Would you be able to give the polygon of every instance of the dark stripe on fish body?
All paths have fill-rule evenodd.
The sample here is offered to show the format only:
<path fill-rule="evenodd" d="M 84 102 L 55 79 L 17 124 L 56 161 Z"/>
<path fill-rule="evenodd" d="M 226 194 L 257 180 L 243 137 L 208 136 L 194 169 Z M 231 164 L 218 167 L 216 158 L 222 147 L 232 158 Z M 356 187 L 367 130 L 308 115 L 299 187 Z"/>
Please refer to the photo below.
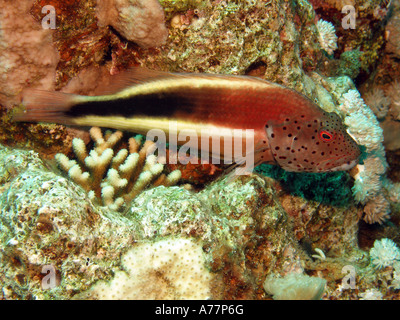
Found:
<path fill-rule="evenodd" d="M 66 115 L 72 117 L 82 117 L 90 115 L 103 116 L 122 116 L 128 118 L 136 116 L 171 117 L 179 111 L 183 111 L 188 114 L 193 113 L 196 105 L 193 98 L 192 99 L 173 93 L 162 93 L 158 94 L 153 94 L 139 95 L 132 97 L 108 100 L 106 101 L 89 101 L 77 104 L 71 107 L 71 109 L 66 112 Z"/>

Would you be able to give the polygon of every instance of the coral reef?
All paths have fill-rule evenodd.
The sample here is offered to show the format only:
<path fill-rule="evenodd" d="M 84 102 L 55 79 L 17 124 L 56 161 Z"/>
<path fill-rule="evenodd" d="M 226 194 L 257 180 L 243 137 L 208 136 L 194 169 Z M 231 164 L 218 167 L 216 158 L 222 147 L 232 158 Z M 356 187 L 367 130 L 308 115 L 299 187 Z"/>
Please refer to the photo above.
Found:
<path fill-rule="evenodd" d="M 95 0 L 82 1 L 44 0 L 36 0 L 33 5 L 30 11 L 33 17 L 36 21 L 36 25 L 40 26 L 44 15 L 41 10 L 45 5 L 49 5 L 54 8 L 56 15 L 56 28 L 51 30 L 53 38 L 53 45 L 57 50 L 59 55 L 59 59 L 55 73 L 48 73 L 55 78 L 55 88 L 59 89 L 66 85 L 68 81 L 79 73 L 83 69 L 102 64 L 106 56 L 110 46 L 114 45 L 115 39 L 108 29 L 108 27 L 98 27 L 95 12 L 96 4 Z M 24 0 L 21 3 L 28 1 Z"/>
<path fill-rule="evenodd" d="M 335 54 L 339 56 L 346 51 L 359 49 L 362 53 L 360 60 L 361 68 L 363 72 L 363 76 L 370 71 L 375 66 L 381 55 L 385 46 L 384 34 L 383 34 L 387 18 L 390 14 L 390 2 L 384 0 L 376 1 L 364 0 L 360 1 L 348 0 L 334 0 L 328 1 L 310 0 L 318 18 L 331 22 L 337 30 L 336 34 L 338 38 L 338 49 Z M 344 7 L 351 6 L 350 8 L 354 8 L 355 16 L 355 24 L 354 28 L 343 27 L 342 23 L 347 24 L 347 17 L 352 11 Z"/>
<path fill-rule="evenodd" d="M 102 299 L 106 298 L 195 299 L 267 299 L 292 298 L 353 299 L 399 299 L 400 274 L 398 229 L 400 225 L 400 177 L 398 173 L 400 163 L 399 84 L 400 74 L 399 32 L 400 2 L 396 0 L 263 1 L 155 0 L 150 1 L 116 0 L 99 1 L 23 0 L 17 7 L 7 1 L 0 4 L 0 93 L 1 113 L 0 142 L 14 147 L 0 146 L 0 299 Z M 20 91 L 30 87 L 82 94 L 102 94 L 111 85 L 109 76 L 138 65 L 158 70 L 252 75 L 285 85 L 306 95 L 327 111 L 338 113 L 348 127 L 348 131 L 363 148 L 361 163 L 350 173 L 338 172 L 318 175 L 286 172 L 277 167 L 263 165 L 257 169 L 263 176 L 252 174 L 232 181 L 222 176 L 224 168 L 206 164 L 171 165 L 146 154 L 151 145 L 147 142 L 141 147 L 138 138 L 124 142 L 119 132 L 102 134 L 98 127 L 87 132 L 56 125 L 11 123 L 10 119 Z M 196 184 L 196 193 L 181 186 L 163 186 L 159 179 L 169 180 L 165 172 L 180 170 L 183 181 Z M 44 30 L 41 26 L 43 5 L 52 5 L 57 13 L 56 30 Z M 342 27 L 343 5 L 353 5 L 356 11 L 356 29 Z M 347 288 L 342 270 L 353 270 L 356 275 L 356 288 Z M 46 268 L 54 271 L 53 287 L 46 288 Z M 63 174 L 55 169 L 52 159 L 56 153 Z"/>
<path fill-rule="evenodd" d="M 38 155 L 31 152 L 15 150 L 11 151 L 5 147 L 2 153 L 1 163 L 14 159 L 19 165 L 2 186 L 1 199 L 1 252 L 0 257 L 2 273 L 0 281 L 2 285 L 3 298 L 11 299 L 20 298 L 30 299 L 35 298 L 59 298 L 63 295 L 70 296 L 82 287 L 87 288 L 84 282 L 80 282 L 80 275 L 86 274 L 89 278 L 106 275 L 104 267 L 96 268 L 96 262 L 103 257 L 114 259 L 119 258 L 117 248 L 128 244 L 132 236 L 128 233 L 129 223 L 120 218 L 120 223 L 112 222 L 107 219 L 100 219 L 99 211 L 91 205 L 84 190 L 67 179 L 48 171 L 45 164 L 39 159 Z M 63 282 L 62 291 L 56 289 L 50 292 L 46 292 L 41 289 L 41 281 L 44 276 L 41 272 L 42 266 L 50 264 L 58 270 L 57 277 L 57 283 Z M 107 245 L 106 238 L 118 235 L 118 242 Z M 39 240 L 40 246 L 36 245 Z"/>
<path fill-rule="evenodd" d="M 400 1 L 391 1 L 390 12 L 385 30 L 385 36 L 386 44 L 383 54 L 380 58 L 380 62 L 375 70 L 365 82 L 360 87 L 360 91 L 365 98 L 372 90 L 381 90 L 390 102 L 387 114 L 384 119 L 381 119 L 380 125 L 383 130 L 384 139 L 383 143 L 385 147 L 389 166 L 387 176 L 393 181 L 388 183 L 387 193 L 391 194 L 390 199 L 397 199 L 394 195 L 396 191 L 395 185 L 399 183 L 398 168 L 399 162 L 398 151 L 400 148 L 400 123 L 398 120 L 399 111 L 398 102 L 398 85 L 400 77 L 400 72 L 399 53 L 397 49 L 399 36 L 400 6 Z M 396 202 L 394 202 L 391 207 L 398 211 Z"/>
<path fill-rule="evenodd" d="M 194 186 L 198 185 L 203 186 L 208 183 L 214 180 L 220 176 L 224 173 L 224 167 L 208 163 L 201 163 L 201 160 L 196 157 L 189 160 L 187 164 L 181 163 L 178 157 L 180 155 L 176 155 L 177 163 L 167 163 L 166 165 L 171 171 L 177 170 L 181 170 L 181 181 L 184 182 L 189 183 Z M 170 151 L 167 149 L 167 158 L 169 158 Z"/>
<path fill-rule="evenodd" d="M 343 97 L 342 103 L 339 108 L 345 115 L 344 123 L 348 126 L 348 132 L 356 141 L 360 145 L 365 146 L 367 155 L 363 165 L 358 165 L 358 172 L 355 176 L 355 181 L 353 189 L 355 199 L 366 205 L 364 211 L 366 215 L 364 218 L 367 222 L 372 223 L 377 222 L 382 223 L 387 217 L 390 211 L 389 203 L 385 198 L 383 194 L 383 177 L 386 171 L 387 165 L 384 148 L 382 144 L 383 140 L 383 133 L 374 114 L 365 104 L 357 90 L 349 90 Z"/>
<path fill-rule="evenodd" d="M 400 17 L 398 13 L 399 9 L 398 1 L 392 1 L 395 7 L 393 11 L 394 11 L 392 16 L 389 20 L 385 28 L 387 33 L 388 37 L 386 45 L 385 50 L 391 58 L 399 58 L 400 56 Z"/>
<path fill-rule="evenodd" d="M 167 17 L 167 25 L 174 24 L 169 30 L 169 38 L 166 44 L 166 49 L 151 55 L 150 59 L 140 57 L 127 50 L 122 55 L 134 57 L 135 61 L 151 69 L 162 69 L 171 71 L 202 72 L 226 74 L 241 74 L 252 72 L 276 82 L 282 83 L 308 94 L 303 82 L 304 73 L 302 69 L 314 69 L 313 57 L 322 57 L 322 53 L 317 36 L 313 10 L 308 2 L 302 1 L 295 5 L 281 0 L 269 2 L 229 2 L 193 1 L 186 3 L 179 1 L 161 1 L 165 11 L 170 13 Z M 178 26 L 173 18 L 177 15 L 179 19 Z M 181 29 L 181 18 L 184 23 L 185 27 Z M 302 39 L 308 38 L 307 43 L 303 44 Z M 302 18 L 296 19 L 292 18 L 297 15 Z"/>
<path fill-rule="evenodd" d="M 272 178 L 278 181 L 287 192 L 291 194 L 302 198 L 336 206 L 347 206 L 352 200 L 352 195 L 351 188 L 353 184 L 348 174 L 344 172 L 332 172 L 318 174 L 312 173 L 302 173 L 288 172 L 276 166 L 262 164 L 255 169 L 255 171 Z"/>
<path fill-rule="evenodd" d="M 283 275 L 293 272 L 304 272 L 304 266 L 310 272 L 319 269 L 306 252 L 294 239 L 292 223 L 296 218 L 288 216 L 277 199 L 273 180 L 260 178 L 256 176 L 244 177 L 228 184 L 224 178 L 212 184 L 199 193 L 192 193 L 180 187 L 158 187 L 142 192 L 132 202 L 128 211 L 123 214 L 93 204 L 80 186 L 48 170 L 40 159 L 32 152 L 13 150 L 4 148 L 2 162 L 9 161 L 10 157 L 24 161 L 11 175 L 4 172 L 5 178 L 1 190 L 1 268 L 6 271 L 1 273 L 3 297 L 8 299 L 15 298 L 95 298 L 94 292 L 110 297 L 125 288 L 134 295 L 137 291 L 129 284 L 137 284 L 142 274 L 155 280 L 151 297 L 164 298 L 210 297 L 215 299 L 267 298 L 262 288 L 266 275 L 272 272 Z M 356 240 L 357 224 L 344 223 L 346 232 L 337 230 L 344 224 L 338 218 L 343 217 L 357 221 L 357 212 L 344 214 L 332 208 L 324 227 L 326 231 L 323 238 L 313 240 L 316 247 L 332 246 L 332 238 L 340 245 L 340 251 L 335 251 L 345 264 L 350 262 L 342 257 L 352 254 L 357 246 Z M 187 295 L 177 286 L 165 287 L 165 280 L 172 276 L 174 268 L 183 268 L 181 272 L 185 273 L 187 264 L 175 259 L 170 263 L 170 257 L 181 248 L 187 248 L 193 255 L 193 267 L 198 265 L 199 285 L 203 287 L 201 296 Z M 52 265 L 56 271 L 57 286 L 49 291 L 41 288 L 43 276 L 41 272 L 43 265 Z M 132 274 L 130 268 L 137 262 L 126 258 L 140 256 L 150 262 Z M 318 220 L 311 220 L 306 223 L 309 233 L 322 231 Z M 300 212 L 303 205 L 287 195 L 292 203 L 291 209 Z M 161 260 L 149 260 L 142 255 L 153 255 L 159 251 Z M 162 274 L 156 264 L 165 261 Z M 327 267 L 324 277 L 335 272 Z M 161 245 L 170 246 L 171 251 L 160 249 Z M 41 246 L 34 245 L 39 238 Z M 340 277 L 340 270 L 333 278 Z M 20 218 L 27 222 L 20 224 Z"/>
<path fill-rule="evenodd" d="M 2 58 L 0 62 L 1 85 L 0 94 L 0 141 L 4 144 L 22 147 L 32 148 L 41 152 L 44 157 L 52 158 L 58 152 L 67 153 L 71 148 L 71 142 L 74 137 L 85 137 L 85 133 L 58 125 L 43 124 L 33 125 L 27 124 L 18 126 L 10 120 L 10 114 L 6 113 L 6 108 L 19 103 L 19 92 L 28 87 L 34 87 L 39 89 L 50 90 L 58 89 L 63 86 L 83 68 L 100 64 L 105 55 L 111 40 L 107 28 L 97 28 L 93 1 L 64 1 L 24 0 L 19 2 L 18 6 L 8 1 L 3 1 L 1 5 L 0 28 L 0 50 Z M 41 9 L 46 5 L 54 7 L 56 15 L 56 29 L 44 29 L 41 24 L 46 15 Z"/>

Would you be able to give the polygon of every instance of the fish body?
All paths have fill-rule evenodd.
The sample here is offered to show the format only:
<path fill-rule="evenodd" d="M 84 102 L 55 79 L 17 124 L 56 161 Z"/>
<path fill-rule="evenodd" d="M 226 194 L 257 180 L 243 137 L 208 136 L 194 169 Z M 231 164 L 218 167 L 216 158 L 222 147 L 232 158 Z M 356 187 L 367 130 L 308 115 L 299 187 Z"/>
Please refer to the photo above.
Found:
<path fill-rule="evenodd" d="M 358 145 L 347 133 L 338 115 L 325 112 L 309 99 L 291 89 L 257 78 L 241 76 L 190 74 L 175 74 L 152 71 L 138 68 L 127 72 L 119 77 L 118 86 L 126 87 L 114 93 L 96 96 L 86 96 L 53 92 L 28 91 L 23 97 L 23 103 L 26 108 L 25 112 L 16 115 L 16 121 L 59 123 L 82 126 L 99 126 L 144 134 L 156 128 L 170 134 L 172 120 L 176 125 L 178 132 L 187 131 L 199 138 L 203 132 L 231 132 L 235 129 L 254 130 L 254 164 L 267 163 L 276 164 L 289 171 L 319 172 L 349 169 L 357 163 L 360 152 Z M 220 155 L 224 156 L 225 149 L 222 141 L 220 147 Z M 187 145 L 188 139 L 177 143 Z M 192 145 L 200 146 L 200 140 Z"/>

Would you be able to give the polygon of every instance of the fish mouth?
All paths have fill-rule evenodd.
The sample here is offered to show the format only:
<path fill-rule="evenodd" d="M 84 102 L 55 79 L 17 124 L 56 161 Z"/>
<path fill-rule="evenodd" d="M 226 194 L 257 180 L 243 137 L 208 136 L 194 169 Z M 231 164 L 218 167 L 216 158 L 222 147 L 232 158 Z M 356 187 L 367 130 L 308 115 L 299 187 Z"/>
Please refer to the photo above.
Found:
<path fill-rule="evenodd" d="M 353 160 L 348 162 L 347 162 L 343 164 L 340 166 L 333 168 L 332 171 L 345 171 L 349 170 L 355 166 L 358 162 L 358 160 Z"/>
<path fill-rule="evenodd" d="M 339 157 L 332 157 L 324 160 L 319 163 L 317 167 L 321 170 L 330 172 L 331 171 L 345 171 L 349 170 L 355 166 L 358 162 L 358 157 L 354 158 L 350 158 L 354 160 L 352 160 L 346 161 L 346 157 L 348 160 L 349 156 L 343 155 Z M 329 165 L 333 165 L 338 162 L 342 163 L 341 164 L 333 167 L 331 168 L 324 168 L 323 165 L 328 162 L 333 162 L 328 164 Z"/>
<path fill-rule="evenodd" d="M 354 160 L 349 161 L 342 164 L 338 166 L 331 168 L 328 170 L 326 171 L 345 171 L 349 170 L 355 166 L 358 162 L 358 159 L 354 159 Z M 320 163 L 322 164 L 322 163 L 333 159 L 328 159 Z M 342 158 L 339 158 L 335 160 L 338 160 Z"/>

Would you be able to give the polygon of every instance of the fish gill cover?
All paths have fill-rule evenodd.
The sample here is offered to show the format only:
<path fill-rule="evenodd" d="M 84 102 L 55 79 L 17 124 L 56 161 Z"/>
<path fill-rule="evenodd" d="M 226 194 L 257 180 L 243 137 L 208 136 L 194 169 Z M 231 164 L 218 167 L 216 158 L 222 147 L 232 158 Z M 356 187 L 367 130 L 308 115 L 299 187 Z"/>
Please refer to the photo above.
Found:
<path fill-rule="evenodd" d="M 400 195 L 399 151 L 400 11 L 399 0 L 287 1 L 152 0 L 62 1 L 22 0 L 17 5 L 8 1 L 0 2 L 0 101 L 1 108 L 0 147 L 0 279 L 2 299 L 98 299 L 102 298 L 163 299 L 270 299 L 278 296 L 264 287 L 268 279 L 280 279 L 279 287 L 290 287 L 293 300 L 308 291 L 309 297 L 327 299 L 398 299 L 398 266 L 392 252 L 397 254 Z M 141 189 L 122 203 L 125 192 L 121 187 L 145 180 L 129 180 L 122 173 L 136 152 L 130 152 L 129 135 L 96 130 L 97 144 L 91 142 L 88 128 L 58 124 L 59 107 L 70 108 L 64 97 L 112 95 L 123 90 L 117 76 L 136 67 L 165 72 L 226 75 L 230 80 L 238 75 L 256 77 L 274 90 L 278 84 L 287 95 L 265 95 L 276 99 L 276 119 L 258 131 L 262 145 L 256 145 L 261 160 L 268 159 L 276 165 L 256 169 L 263 174 L 244 175 L 232 180 L 222 165 L 202 162 L 194 155 L 188 163 L 163 161 L 168 159 L 187 160 L 184 153 L 170 157 L 171 143 L 164 159 L 151 159 L 136 171 L 156 173 L 144 183 L 155 187 Z M 285 116 L 279 124 L 279 111 L 286 107 L 294 117 L 303 106 L 312 104 L 335 119 L 341 130 L 332 132 L 332 126 L 320 128 L 296 149 L 284 142 L 274 143 L 275 156 L 267 142 L 285 132 Z M 283 169 L 317 167 L 310 147 L 316 140 L 327 149 L 319 152 L 335 154 L 337 132 L 350 141 L 355 141 L 363 152 L 359 162 L 352 170 L 327 173 L 290 172 Z M 220 103 L 212 109 L 222 115 L 219 124 L 247 123 L 249 127 L 266 117 L 248 97 L 259 98 L 259 93 L 248 85 L 246 94 L 225 100 L 225 110 Z M 52 123 L 21 123 L 25 106 L 20 104 L 21 96 L 32 100 L 40 96 L 53 97 L 37 106 L 39 117 L 47 114 Z M 176 186 L 155 186 L 161 167 L 165 176 L 179 169 L 181 179 Z M 114 151 L 107 151 L 104 164 L 97 147 L 118 135 Z M 142 117 L 124 131 L 133 131 L 155 121 Z M 226 112 L 236 104 L 237 109 L 243 102 L 246 106 L 238 116 L 227 119 Z M 84 124 L 114 129 L 117 119 L 108 118 L 100 123 Z M 301 121 L 290 129 L 303 131 L 309 124 L 299 115 Z M 340 169 L 349 169 L 358 156 L 354 156 L 339 165 Z M 219 96 L 207 93 L 196 97 L 208 101 Z M 165 115 L 171 112 L 168 105 L 154 109 Z M 289 160 L 286 152 L 308 156 Z M 189 111 L 193 105 L 192 98 L 184 100 Z M 193 130 L 205 124 L 191 120 Z M 142 100 L 141 110 L 145 114 L 147 100 Z M 33 95 L 36 89 L 47 90 L 41 95 Z M 134 80 L 146 84 L 150 78 Z M 118 168 L 107 165 L 111 160 Z"/>

